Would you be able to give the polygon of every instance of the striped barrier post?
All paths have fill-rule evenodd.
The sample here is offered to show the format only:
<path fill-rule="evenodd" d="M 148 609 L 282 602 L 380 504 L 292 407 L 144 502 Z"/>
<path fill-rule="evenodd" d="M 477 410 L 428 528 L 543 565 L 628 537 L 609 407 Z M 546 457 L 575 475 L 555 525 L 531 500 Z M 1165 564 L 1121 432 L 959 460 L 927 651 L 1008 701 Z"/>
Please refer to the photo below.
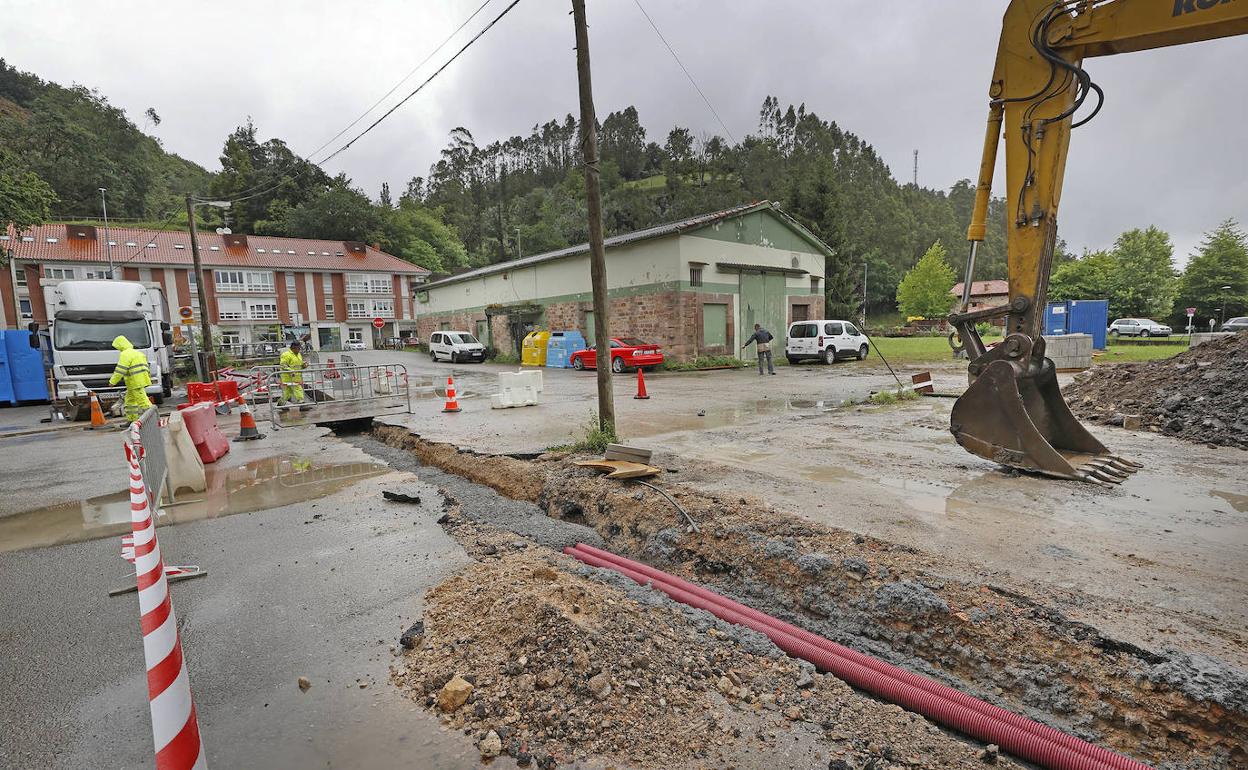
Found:
<path fill-rule="evenodd" d="M 912 375 L 912 389 L 916 392 L 926 394 L 934 393 L 934 389 L 932 379 L 930 372 L 923 372 L 919 374 Z"/>
<path fill-rule="evenodd" d="M 189 682 L 189 674 L 184 658 L 163 564 L 157 540 L 155 522 L 139 464 L 138 452 L 128 442 L 125 446 L 129 469 L 133 537 L 130 542 L 135 565 L 151 718 L 157 770 L 206 770 L 207 766 Z"/>

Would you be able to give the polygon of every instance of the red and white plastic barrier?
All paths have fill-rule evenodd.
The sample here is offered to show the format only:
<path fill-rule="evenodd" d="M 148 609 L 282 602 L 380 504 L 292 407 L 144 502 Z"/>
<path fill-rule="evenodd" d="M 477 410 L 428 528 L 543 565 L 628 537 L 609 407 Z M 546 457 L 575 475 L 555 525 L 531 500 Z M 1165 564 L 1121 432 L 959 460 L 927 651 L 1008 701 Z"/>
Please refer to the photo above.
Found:
<path fill-rule="evenodd" d="M 912 388 L 915 392 L 929 394 L 934 392 L 932 377 L 930 372 L 924 372 L 912 375 Z"/>
<path fill-rule="evenodd" d="M 189 682 L 189 678 L 157 538 L 155 522 L 136 453 L 127 443 L 126 451 L 130 475 L 130 492 L 133 536 L 130 544 L 135 566 L 153 735 L 157 770 L 206 770 L 207 765 Z"/>

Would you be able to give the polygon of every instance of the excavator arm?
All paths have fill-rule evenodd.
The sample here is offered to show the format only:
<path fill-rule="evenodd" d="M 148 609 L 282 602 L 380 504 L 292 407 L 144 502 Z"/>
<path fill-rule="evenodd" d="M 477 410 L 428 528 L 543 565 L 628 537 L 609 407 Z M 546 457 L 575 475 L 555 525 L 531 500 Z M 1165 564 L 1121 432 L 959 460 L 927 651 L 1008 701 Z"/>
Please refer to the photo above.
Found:
<path fill-rule="evenodd" d="M 1071 131 L 1097 113 L 1104 95 L 1082 66 L 1085 58 L 1181 44 L 1248 33 L 1248 0 L 1012 0 L 1006 11 L 989 94 L 989 114 L 972 218 L 967 232 L 970 243 L 961 305 L 950 317 L 969 356 L 970 387 L 954 406 L 950 430 L 967 450 L 1003 464 L 1065 478 L 1115 483 L 1140 466 L 1110 454 L 1071 414 L 1058 389 L 1052 363 L 1045 358 L 1041 330 L 1057 230 L 1057 215 Z M 975 257 L 983 237 L 1000 141 L 1005 141 L 1009 302 L 1005 307 L 968 312 Z M 1004 315 L 1007 338 L 989 351 L 975 329 L 976 322 Z"/>

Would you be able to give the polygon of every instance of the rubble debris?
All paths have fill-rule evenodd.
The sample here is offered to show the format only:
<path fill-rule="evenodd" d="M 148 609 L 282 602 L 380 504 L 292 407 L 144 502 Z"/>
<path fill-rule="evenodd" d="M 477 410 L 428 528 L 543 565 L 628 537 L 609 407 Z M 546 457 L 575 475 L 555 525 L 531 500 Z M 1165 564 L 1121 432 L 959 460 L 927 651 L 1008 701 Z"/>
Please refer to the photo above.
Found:
<path fill-rule="evenodd" d="M 1073 412 L 1079 416 L 1097 423 L 1140 427 L 1195 442 L 1248 449 L 1248 334 L 1241 333 L 1211 341 L 1166 359 L 1137 363 L 1125 363 L 1097 366 L 1078 376 L 1062 391 Z"/>
<path fill-rule="evenodd" d="M 437 695 L 437 705 L 444 712 L 453 712 L 460 708 L 467 700 L 473 691 L 473 685 L 457 674 L 442 686 Z"/>
<path fill-rule="evenodd" d="M 297 680 L 297 685 L 301 691 L 306 692 L 310 689 L 311 685 L 311 681 L 305 676 L 300 676 Z"/>
<path fill-rule="evenodd" d="M 725 624 L 704 612 L 678 605 L 651 589 L 548 553 L 527 549 L 475 564 L 425 596 L 425 632 L 420 645 L 397 660 L 391 676 L 415 702 L 439 708 L 444 726 L 476 736 L 483 758 L 495 749 L 491 734 L 518 764 L 550 768 L 586 759 L 641 768 L 721 767 L 731 765 L 746 753 L 773 757 L 773 765 L 812 768 L 826 767 L 834 751 L 858 768 L 884 745 L 901 745 L 925 767 L 977 768 L 979 748 L 946 734 L 914 714 L 855 692 L 841 681 L 770 649 L 767 655 L 754 654 L 745 642 L 754 632 Z M 471 689 L 471 708 L 445 709 L 442 694 L 458 680 Z M 833 742 L 823 725 L 833 725 L 847 737 Z M 807 753 L 792 754 L 799 739 Z"/>
<path fill-rule="evenodd" d="M 424 625 L 423 621 L 417 621 L 400 635 L 399 641 L 400 645 L 406 649 L 411 649 L 419 644 L 424 632 Z"/>
<path fill-rule="evenodd" d="M 389 490 L 383 490 L 382 493 L 383 498 L 389 501 L 417 505 L 421 505 L 421 498 L 417 495 L 411 495 L 401 492 L 396 492 Z"/>

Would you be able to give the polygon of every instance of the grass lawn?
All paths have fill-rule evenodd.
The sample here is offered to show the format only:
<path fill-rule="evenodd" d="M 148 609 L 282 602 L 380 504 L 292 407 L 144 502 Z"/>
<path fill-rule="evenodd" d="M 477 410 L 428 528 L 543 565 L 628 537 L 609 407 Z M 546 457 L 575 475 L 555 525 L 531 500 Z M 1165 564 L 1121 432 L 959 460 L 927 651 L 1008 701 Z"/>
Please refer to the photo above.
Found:
<path fill-rule="evenodd" d="M 1093 361 L 1098 364 L 1134 361 L 1146 361 L 1167 358 L 1188 349 L 1188 343 L 1184 341 L 1161 345 L 1117 345 L 1109 342 L 1105 351 L 1095 355 Z"/>
<path fill-rule="evenodd" d="M 935 337 L 893 337 L 873 336 L 871 339 L 878 349 L 890 363 L 944 362 L 953 360 L 952 351 L 945 336 Z M 989 343 L 998 338 L 986 338 L 984 342 Z"/>

